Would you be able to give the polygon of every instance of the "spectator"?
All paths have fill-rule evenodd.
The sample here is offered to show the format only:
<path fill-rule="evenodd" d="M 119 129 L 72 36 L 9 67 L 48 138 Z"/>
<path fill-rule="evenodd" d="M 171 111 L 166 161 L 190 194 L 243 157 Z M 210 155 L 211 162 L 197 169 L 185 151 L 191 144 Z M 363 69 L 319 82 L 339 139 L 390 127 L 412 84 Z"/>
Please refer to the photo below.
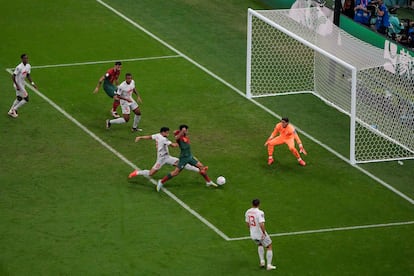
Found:
<path fill-rule="evenodd" d="M 355 4 L 355 0 L 344 0 L 342 6 L 342 13 L 348 17 L 352 19 L 354 19 L 355 11 L 354 12 Z"/>
<path fill-rule="evenodd" d="M 368 4 L 372 1 L 368 0 L 356 0 L 355 4 L 356 4 L 355 8 L 354 9 L 355 12 L 354 21 L 366 25 L 370 25 L 371 13 L 367 8 Z"/>
<path fill-rule="evenodd" d="M 396 36 L 401 33 L 401 32 L 404 28 L 403 24 L 402 24 L 396 14 L 397 9 L 393 8 L 392 7 L 389 11 L 389 21 L 390 25 L 388 29 L 388 36 L 392 38 L 394 40 L 396 40 Z"/>
<path fill-rule="evenodd" d="M 383 1 L 384 0 L 378 0 L 377 2 L 378 6 L 377 11 L 377 18 L 376 22 L 375 27 L 378 32 L 382 34 L 386 34 L 388 27 L 390 27 L 389 17 L 389 13 L 387 8 Z"/>

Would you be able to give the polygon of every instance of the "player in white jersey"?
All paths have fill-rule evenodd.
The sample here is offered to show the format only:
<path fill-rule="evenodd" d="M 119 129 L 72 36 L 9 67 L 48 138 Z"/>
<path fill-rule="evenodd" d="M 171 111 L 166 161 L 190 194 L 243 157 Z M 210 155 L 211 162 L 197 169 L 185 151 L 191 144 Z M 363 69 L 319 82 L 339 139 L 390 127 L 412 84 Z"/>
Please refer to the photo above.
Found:
<path fill-rule="evenodd" d="M 264 247 L 266 247 L 266 257 L 267 263 L 266 270 L 272 270 L 277 268 L 272 265 L 273 252 L 272 249 L 272 241 L 265 228 L 265 219 L 264 212 L 259 209 L 260 201 L 259 199 L 254 199 L 252 202 L 252 207 L 246 211 L 245 216 L 245 221 L 247 226 L 250 230 L 250 234 L 251 238 L 258 246 L 258 253 L 260 261 L 260 267 L 265 267 L 265 254 Z"/>
<path fill-rule="evenodd" d="M 31 78 L 30 74 L 31 68 L 30 64 L 28 62 L 28 58 L 27 54 L 21 54 L 21 63 L 17 65 L 12 75 L 13 85 L 15 89 L 16 93 L 16 98 L 13 103 L 9 111 L 8 110 L 8 115 L 14 118 L 18 117 L 17 110 L 29 101 L 29 96 L 25 88 L 25 79 L 27 78 L 30 82 L 33 87 L 37 88 L 37 87 Z"/>
<path fill-rule="evenodd" d="M 130 118 L 131 109 L 135 113 L 132 129 L 132 131 L 141 131 L 143 130 L 137 127 L 139 123 L 141 118 L 141 112 L 139 107 L 136 101 L 132 97 L 132 93 L 136 94 L 138 102 L 142 103 L 142 100 L 135 87 L 135 82 L 132 78 L 132 74 L 128 73 L 125 76 L 125 80 L 118 87 L 118 89 L 114 97 L 115 99 L 119 99 L 121 105 L 123 117 L 118 118 L 110 120 L 106 120 L 106 126 L 108 130 L 112 124 L 122 124 L 128 122 Z"/>
<path fill-rule="evenodd" d="M 174 147 L 178 147 L 178 143 L 174 143 L 168 140 L 169 132 L 169 127 L 162 127 L 159 133 L 151 135 L 145 136 L 137 136 L 135 139 L 135 143 L 142 139 L 149 140 L 155 140 L 156 144 L 157 152 L 157 159 L 151 170 L 135 170 L 129 174 L 128 178 L 132 178 L 138 175 L 151 176 L 158 172 L 162 167 L 162 166 L 166 164 L 174 166 L 178 164 L 179 159 L 170 155 L 168 147 L 170 146 Z M 189 164 L 185 165 L 185 169 L 196 172 L 200 172 L 198 168 Z"/>

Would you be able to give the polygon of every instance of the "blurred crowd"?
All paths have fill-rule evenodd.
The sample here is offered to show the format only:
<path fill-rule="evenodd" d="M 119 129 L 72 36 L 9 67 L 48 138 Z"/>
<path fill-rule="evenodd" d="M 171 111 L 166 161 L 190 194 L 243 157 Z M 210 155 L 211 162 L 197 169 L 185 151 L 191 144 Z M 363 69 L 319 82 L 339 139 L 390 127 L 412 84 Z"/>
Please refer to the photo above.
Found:
<path fill-rule="evenodd" d="M 342 13 L 356 22 L 367 26 L 409 48 L 414 48 L 414 20 L 410 18 L 398 18 L 398 9 L 402 6 L 412 7 L 412 1 L 385 0 L 342 0 Z"/>

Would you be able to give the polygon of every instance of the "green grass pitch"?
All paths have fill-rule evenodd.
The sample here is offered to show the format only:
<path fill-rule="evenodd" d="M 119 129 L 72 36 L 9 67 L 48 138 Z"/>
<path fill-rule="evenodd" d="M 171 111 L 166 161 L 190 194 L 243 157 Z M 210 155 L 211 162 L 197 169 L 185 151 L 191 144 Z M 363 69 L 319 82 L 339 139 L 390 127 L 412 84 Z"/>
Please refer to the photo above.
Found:
<path fill-rule="evenodd" d="M 284 275 L 410 275 L 414 273 L 414 205 L 414 161 L 404 161 L 404 166 L 393 162 L 352 166 L 327 149 L 331 148 L 341 155 L 347 156 L 348 119 L 309 95 L 295 95 L 249 101 L 237 92 L 245 91 L 246 16 L 248 7 L 256 9 L 264 8 L 257 1 L 133 0 L 82 1 L 16 0 L 2 3 L 0 26 L 2 41 L 0 45 L 0 150 L 2 158 L 0 166 L 0 275 L 255 275 L 267 272 L 259 268 L 256 248 L 244 224 L 244 213 L 253 198 L 260 197 L 266 216 L 266 226 L 273 239 L 275 271 L 269 273 Z M 199 175 L 186 171 L 166 184 L 167 192 L 157 193 L 152 181 L 142 177 L 127 179 L 134 166 L 150 168 L 155 160 L 155 146 L 149 141 L 133 142 L 135 134 L 130 132 L 131 122 L 105 129 L 112 101 L 101 90 L 97 95 L 92 92 L 100 76 L 118 59 L 123 60 L 123 73 L 132 72 L 143 99 L 141 126 L 145 135 L 156 133 L 162 125 L 174 129 L 184 122 L 190 126 L 193 153 L 208 166 L 212 179 L 224 174 L 228 183 L 217 189 L 207 188 Z M 300 130 L 299 134 L 308 152 L 306 167 L 300 167 L 286 147 L 276 147 L 275 164 L 270 167 L 266 164 L 267 153 L 263 144 L 278 120 L 273 114 L 288 116 Z M 30 102 L 21 108 L 18 119 L 8 117 L 7 112 L 15 96 L 8 70 L 16 65 L 22 52 L 27 52 L 32 66 L 32 76 L 41 94 L 29 90 Z M 165 166 L 154 178 L 160 178 L 172 169 Z M 269 114 L 261 105 L 274 112 Z"/>

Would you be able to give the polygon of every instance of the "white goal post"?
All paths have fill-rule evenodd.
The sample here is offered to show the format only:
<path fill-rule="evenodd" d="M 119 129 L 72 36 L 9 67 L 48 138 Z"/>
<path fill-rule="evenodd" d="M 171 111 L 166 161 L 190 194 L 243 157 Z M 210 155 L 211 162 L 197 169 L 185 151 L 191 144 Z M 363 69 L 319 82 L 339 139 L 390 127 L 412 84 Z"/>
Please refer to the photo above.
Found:
<path fill-rule="evenodd" d="M 349 152 L 349 160 L 351 164 L 360 163 L 409 159 L 414 159 L 414 77 L 411 71 L 414 66 L 414 62 L 405 60 L 398 55 L 394 58 L 384 57 L 384 50 L 377 48 L 354 37 L 334 25 L 327 15 L 326 8 L 317 7 L 284 10 L 248 10 L 246 89 L 246 96 L 250 98 L 302 93 L 310 93 L 350 117 Z"/>

